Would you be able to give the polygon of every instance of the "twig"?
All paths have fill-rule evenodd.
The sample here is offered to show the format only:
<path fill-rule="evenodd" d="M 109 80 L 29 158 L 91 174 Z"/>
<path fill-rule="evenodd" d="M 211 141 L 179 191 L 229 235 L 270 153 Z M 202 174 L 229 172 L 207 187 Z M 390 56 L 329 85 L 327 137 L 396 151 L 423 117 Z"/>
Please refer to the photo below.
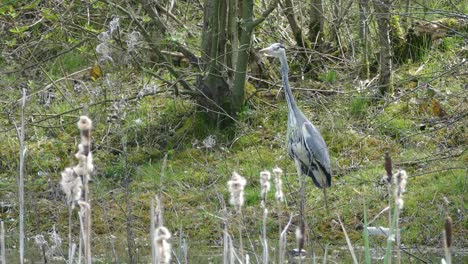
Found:
<path fill-rule="evenodd" d="M 11 74 L 21 72 L 23 72 L 29 69 L 40 65 L 48 61 L 58 57 L 72 51 L 80 46 L 88 40 L 87 39 L 80 41 L 80 42 L 73 46 L 71 48 L 64 51 L 58 53 L 40 61 L 36 63 L 26 66 L 21 69 L 10 71 L 4 72 L 0 72 L 0 74 Z"/>
<path fill-rule="evenodd" d="M 345 236 L 346 241 L 348 246 L 348 248 L 355 264 L 356 264 L 360 263 L 358 262 L 355 254 L 354 251 L 353 247 L 348 236 L 345 228 L 341 220 L 339 215 L 337 213 L 337 217 L 341 226 L 342 229 Z"/>

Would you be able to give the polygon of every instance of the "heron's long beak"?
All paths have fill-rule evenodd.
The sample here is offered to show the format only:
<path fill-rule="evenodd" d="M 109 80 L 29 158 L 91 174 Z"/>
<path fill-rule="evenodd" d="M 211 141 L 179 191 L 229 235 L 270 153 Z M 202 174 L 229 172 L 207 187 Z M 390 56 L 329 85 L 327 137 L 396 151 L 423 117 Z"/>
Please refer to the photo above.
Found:
<path fill-rule="evenodd" d="M 271 48 L 272 47 L 269 47 L 259 50 L 260 53 L 266 56 L 270 56 Z"/>

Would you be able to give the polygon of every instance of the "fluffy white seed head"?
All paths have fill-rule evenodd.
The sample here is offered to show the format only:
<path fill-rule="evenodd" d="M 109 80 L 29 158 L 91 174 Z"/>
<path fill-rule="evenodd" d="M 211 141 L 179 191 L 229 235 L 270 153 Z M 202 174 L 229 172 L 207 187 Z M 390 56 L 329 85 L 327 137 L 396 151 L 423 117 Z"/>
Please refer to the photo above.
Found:
<path fill-rule="evenodd" d="M 233 172 L 232 175 L 231 180 L 227 183 L 230 194 L 230 204 L 232 205 L 238 210 L 243 206 L 244 202 L 244 189 L 247 182 L 245 178 L 240 175 L 236 172 Z"/>
<path fill-rule="evenodd" d="M 163 226 L 159 226 L 155 231 L 155 239 L 157 250 L 157 254 L 158 264 L 166 264 L 170 263 L 171 255 L 171 244 L 167 241 L 171 238 L 171 234 L 167 228 Z"/>
<path fill-rule="evenodd" d="M 80 118 L 77 124 L 80 131 L 81 130 L 90 130 L 92 127 L 92 123 L 91 119 L 86 116 L 80 116 Z"/>
<path fill-rule="evenodd" d="M 155 239 L 156 241 L 169 240 L 171 238 L 171 234 L 169 230 L 165 227 L 163 226 L 159 226 L 161 227 L 156 228 L 155 233 Z"/>
<path fill-rule="evenodd" d="M 284 194 L 282 190 L 282 182 L 281 178 L 283 174 L 283 172 L 279 167 L 275 167 L 273 170 L 274 176 L 275 174 L 274 181 L 276 190 L 275 193 L 275 198 L 277 202 L 283 202 L 284 200 Z"/>
<path fill-rule="evenodd" d="M 299 226 L 297 227 L 296 227 L 295 231 L 295 235 L 296 241 L 300 241 L 299 240 L 303 239 L 303 235 Z"/>
<path fill-rule="evenodd" d="M 72 168 L 66 168 L 61 174 L 61 182 L 60 182 L 62 189 L 66 195 L 67 197 L 67 201 L 73 206 L 74 202 L 80 200 L 82 193 L 82 183 L 81 179 L 78 175 Z"/>
<path fill-rule="evenodd" d="M 234 171 L 232 174 L 231 180 L 229 181 L 228 182 L 228 187 L 230 192 L 236 192 L 243 191 L 245 186 L 247 182 L 246 179 L 236 172 Z"/>
<path fill-rule="evenodd" d="M 93 161 L 93 157 L 91 152 L 89 152 L 87 156 L 85 155 L 84 154 L 84 145 L 79 143 L 78 147 L 78 151 L 75 155 L 75 156 L 79 163 L 78 164 L 75 168 L 76 173 L 80 175 L 90 177 L 90 173 L 92 173 L 94 169 Z"/>
<path fill-rule="evenodd" d="M 273 169 L 273 173 L 274 173 L 276 177 L 281 177 L 283 173 L 282 169 L 277 166 Z"/>
<path fill-rule="evenodd" d="M 404 199 L 401 197 L 400 197 L 396 199 L 396 204 L 400 210 L 403 209 L 404 205 Z"/>
<path fill-rule="evenodd" d="M 403 197 L 403 195 L 406 191 L 407 178 L 408 178 L 406 171 L 402 170 L 400 170 L 391 178 L 393 178 L 395 186 L 395 200 L 397 205 L 400 210 L 403 209 L 404 202 Z"/>
<path fill-rule="evenodd" d="M 260 178 L 261 192 L 262 200 L 265 200 L 267 194 L 270 189 L 270 182 L 271 174 L 269 171 L 265 170 L 265 171 L 260 172 Z"/>

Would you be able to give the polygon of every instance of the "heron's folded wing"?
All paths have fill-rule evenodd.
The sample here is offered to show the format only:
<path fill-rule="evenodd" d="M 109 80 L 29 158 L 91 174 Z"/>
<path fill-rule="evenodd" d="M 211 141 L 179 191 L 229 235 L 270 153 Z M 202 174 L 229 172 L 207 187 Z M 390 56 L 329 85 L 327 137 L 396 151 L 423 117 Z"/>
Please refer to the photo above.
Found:
<path fill-rule="evenodd" d="M 304 138 L 304 142 L 306 149 L 314 156 L 312 157 L 317 164 L 323 171 L 326 175 L 328 186 L 331 182 L 331 177 L 330 162 L 328 150 L 326 144 L 321 135 L 319 131 L 314 127 L 312 123 L 308 122 L 304 122 L 302 129 L 302 133 Z"/>

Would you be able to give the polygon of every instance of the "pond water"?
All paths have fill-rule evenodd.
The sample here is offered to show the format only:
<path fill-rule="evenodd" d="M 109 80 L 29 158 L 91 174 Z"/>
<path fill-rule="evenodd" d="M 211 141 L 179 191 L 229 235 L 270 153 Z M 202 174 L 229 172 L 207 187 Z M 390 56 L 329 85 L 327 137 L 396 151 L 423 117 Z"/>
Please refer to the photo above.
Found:
<path fill-rule="evenodd" d="M 172 241 L 173 263 L 223 263 L 223 259 L 222 255 L 223 249 L 222 245 L 211 246 L 198 242 L 189 243 L 177 241 L 177 242 Z M 129 260 L 125 240 L 115 241 L 95 239 L 93 242 L 93 263 L 129 263 Z M 27 243 L 26 258 L 26 263 L 44 263 L 44 256 L 43 251 L 47 256 L 47 263 L 64 263 L 68 250 L 66 244 L 58 245 L 52 245 L 44 244 L 44 250 L 30 239 Z M 443 249 L 437 248 L 425 247 L 424 246 L 408 248 L 401 251 L 403 263 L 439 263 L 444 254 Z M 326 246 L 326 255 L 327 263 L 353 263 L 347 246 Z M 134 257 L 135 263 L 151 263 L 151 256 L 150 245 L 143 240 L 136 241 L 137 249 Z M 244 256 L 249 255 L 250 263 L 262 263 L 262 248 L 260 242 L 254 241 L 244 246 Z M 317 263 L 323 263 L 325 248 L 318 247 L 313 250 L 308 249 L 302 263 L 313 263 L 313 257 Z M 452 263 L 468 263 L 468 249 L 452 249 Z M 381 263 L 385 252 L 383 247 L 371 249 L 371 255 L 373 259 L 373 263 Z M 18 263 L 18 251 L 13 244 L 13 248 L 7 248 L 7 263 Z M 269 252 L 269 263 L 277 263 L 278 256 L 276 246 L 271 246 Z M 292 256 L 292 243 L 288 245 L 287 254 L 288 263 L 299 263 L 298 259 Z M 361 263 L 364 262 L 364 250 L 361 246 L 354 249 L 358 259 Z M 239 253 L 237 249 L 235 253 Z"/>

